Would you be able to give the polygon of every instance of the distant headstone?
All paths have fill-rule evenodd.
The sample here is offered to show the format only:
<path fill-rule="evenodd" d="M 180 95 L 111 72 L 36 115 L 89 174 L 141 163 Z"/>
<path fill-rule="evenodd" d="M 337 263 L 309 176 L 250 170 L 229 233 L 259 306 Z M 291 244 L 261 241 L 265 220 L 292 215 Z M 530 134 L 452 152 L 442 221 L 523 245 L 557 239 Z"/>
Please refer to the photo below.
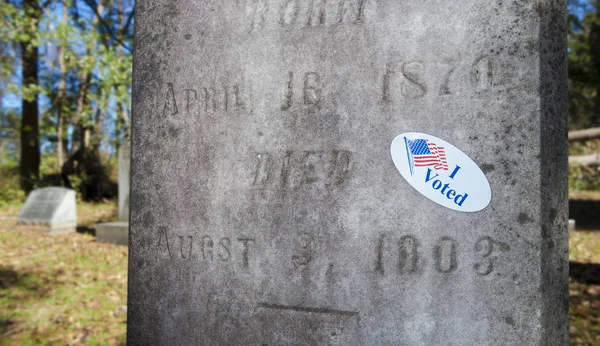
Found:
<path fill-rule="evenodd" d="M 21 223 L 45 227 L 49 227 L 45 232 L 52 233 L 57 233 L 74 232 L 76 228 L 77 217 L 76 214 L 76 204 L 75 191 L 70 189 L 59 187 L 48 187 L 34 190 L 30 193 L 17 219 Z"/>
<path fill-rule="evenodd" d="M 130 172 L 130 144 L 127 142 L 119 148 L 118 155 L 118 215 L 118 221 L 114 222 L 95 224 L 96 233 L 95 231 L 96 241 L 124 245 L 128 245 L 129 223 L 128 224 L 129 216 Z"/>
<path fill-rule="evenodd" d="M 130 183 L 130 144 L 127 142 L 119 148 L 118 155 L 118 206 L 119 210 L 118 215 L 119 220 L 128 221 L 129 217 L 129 205 Z"/>
<path fill-rule="evenodd" d="M 95 235 L 98 242 L 102 242 L 123 245 L 128 245 L 128 234 L 129 223 L 126 221 L 117 221 L 115 222 L 110 222 L 97 224 L 95 225 L 96 231 Z"/>
<path fill-rule="evenodd" d="M 143 1 L 136 3 L 136 48 L 133 91 L 131 227 L 129 256 L 128 345 L 568 345 L 567 178 L 567 65 L 565 0 L 526 1 L 270 0 L 207 0 Z"/>

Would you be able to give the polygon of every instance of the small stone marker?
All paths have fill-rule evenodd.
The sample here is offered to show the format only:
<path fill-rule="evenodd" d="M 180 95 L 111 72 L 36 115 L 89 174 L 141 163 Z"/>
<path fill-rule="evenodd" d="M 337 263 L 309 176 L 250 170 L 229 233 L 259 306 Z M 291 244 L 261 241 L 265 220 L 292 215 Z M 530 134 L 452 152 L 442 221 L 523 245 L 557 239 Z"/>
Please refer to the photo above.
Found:
<path fill-rule="evenodd" d="M 109 222 L 97 224 L 95 225 L 96 233 L 95 231 L 96 241 L 101 242 L 110 243 L 122 245 L 128 245 L 128 233 L 129 223 L 126 221 L 117 221 L 113 222 Z"/>
<path fill-rule="evenodd" d="M 20 223 L 49 227 L 45 232 L 50 233 L 61 233 L 74 232 L 76 228 L 77 217 L 76 214 L 76 204 L 75 191 L 70 189 L 59 187 L 48 187 L 31 191 L 17 219 Z"/>
<path fill-rule="evenodd" d="M 129 221 L 130 179 L 130 145 L 128 141 L 119 148 L 118 155 L 118 209 L 119 207 L 118 216 L 119 220 L 124 221 Z"/>
<path fill-rule="evenodd" d="M 136 3 L 136 47 L 133 90 L 131 222 L 128 311 L 128 344 L 139 345 L 564 345 L 568 343 L 567 184 L 567 78 L 565 1 L 528 1 L 268 0 L 207 0 L 143 1 Z M 427 139 L 439 138 L 455 147 L 435 166 L 427 166 Z M 402 134 L 402 159 L 395 165 L 390 152 L 393 139 Z M 474 173 L 485 194 L 461 180 Z M 467 166 L 459 169 L 453 153 L 459 152 Z"/>
<path fill-rule="evenodd" d="M 129 225 L 128 221 L 129 217 L 130 171 L 130 143 L 126 143 L 119 148 L 118 155 L 118 206 L 118 221 L 114 222 L 95 224 L 96 232 L 96 241 L 124 245 L 128 245 L 129 229 Z"/>

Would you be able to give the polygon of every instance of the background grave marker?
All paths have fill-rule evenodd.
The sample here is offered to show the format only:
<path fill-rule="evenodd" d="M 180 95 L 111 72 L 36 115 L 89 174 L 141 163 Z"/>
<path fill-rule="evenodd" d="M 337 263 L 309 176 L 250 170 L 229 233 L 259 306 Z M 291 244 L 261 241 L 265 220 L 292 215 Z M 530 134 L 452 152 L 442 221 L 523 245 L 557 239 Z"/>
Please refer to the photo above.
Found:
<path fill-rule="evenodd" d="M 112 243 L 123 245 L 127 245 L 129 236 L 129 224 L 130 182 L 130 144 L 126 143 L 119 148 L 118 155 L 118 220 L 113 222 L 101 223 L 95 225 L 96 233 L 95 233 L 97 241 Z"/>
<path fill-rule="evenodd" d="M 76 203 L 74 190 L 58 187 L 48 187 L 39 189 L 33 190 L 28 197 L 21 211 L 18 216 L 18 221 L 22 223 L 50 227 L 45 231 L 48 233 L 63 233 L 75 231 L 77 218 L 76 213 Z"/>

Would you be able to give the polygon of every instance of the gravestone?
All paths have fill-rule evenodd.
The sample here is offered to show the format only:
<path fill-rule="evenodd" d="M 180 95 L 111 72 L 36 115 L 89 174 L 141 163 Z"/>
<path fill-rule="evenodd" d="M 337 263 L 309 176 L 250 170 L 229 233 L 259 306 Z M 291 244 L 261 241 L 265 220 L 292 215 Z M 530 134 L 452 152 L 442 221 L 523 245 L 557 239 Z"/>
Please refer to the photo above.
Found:
<path fill-rule="evenodd" d="M 564 1 L 451 1 L 447 2 L 372 0 L 188 0 L 153 2 L 144 0 L 137 2 L 133 97 L 131 226 L 129 262 L 128 341 L 131 345 L 564 345 L 568 343 L 566 5 Z M 491 192 L 472 213 L 458 210 L 468 196 L 456 195 L 454 210 L 425 197 L 404 179 L 389 154 L 392 140 L 403 133 L 426 133 L 451 143 L 478 167 Z M 448 167 L 457 171 L 448 155 Z"/>
<path fill-rule="evenodd" d="M 95 225 L 95 231 L 96 241 L 100 242 L 117 244 L 122 245 L 128 245 L 129 230 L 129 223 L 126 221 L 116 221 L 112 222 L 100 223 Z"/>
<path fill-rule="evenodd" d="M 568 222 L 568 230 L 570 231 L 574 231 L 576 227 L 576 220 L 572 219 L 569 219 Z"/>
<path fill-rule="evenodd" d="M 75 191 L 70 189 L 59 187 L 48 187 L 34 190 L 30 193 L 22 209 L 17 218 L 20 223 L 42 227 L 44 232 L 51 233 L 59 233 L 74 232 L 76 228 L 77 217 L 76 214 L 76 204 Z"/>
<path fill-rule="evenodd" d="M 95 235 L 97 241 L 102 242 L 124 245 L 128 245 L 129 229 L 129 216 L 130 172 L 130 144 L 126 143 L 119 148 L 118 155 L 118 220 L 114 222 L 101 223 L 95 225 L 96 230 Z"/>
<path fill-rule="evenodd" d="M 130 145 L 127 141 L 119 148 L 118 155 L 118 209 L 119 207 L 118 216 L 120 221 L 128 221 L 129 217 L 130 173 Z"/>

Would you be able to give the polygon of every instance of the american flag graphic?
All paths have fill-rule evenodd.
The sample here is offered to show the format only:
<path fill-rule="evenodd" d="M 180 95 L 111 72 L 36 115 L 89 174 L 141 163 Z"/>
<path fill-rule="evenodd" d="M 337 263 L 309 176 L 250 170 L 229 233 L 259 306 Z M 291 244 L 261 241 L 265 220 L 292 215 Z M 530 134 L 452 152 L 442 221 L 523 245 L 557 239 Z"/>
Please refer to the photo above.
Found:
<path fill-rule="evenodd" d="M 405 137 L 405 142 L 407 150 L 409 165 L 411 169 L 411 176 L 413 173 L 413 167 L 432 167 L 436 170 L 448 170 L 448 166 L 445 149 L 436 145 L 436 144 L 425 139 L 414 139 L 410 140 Z"/>

